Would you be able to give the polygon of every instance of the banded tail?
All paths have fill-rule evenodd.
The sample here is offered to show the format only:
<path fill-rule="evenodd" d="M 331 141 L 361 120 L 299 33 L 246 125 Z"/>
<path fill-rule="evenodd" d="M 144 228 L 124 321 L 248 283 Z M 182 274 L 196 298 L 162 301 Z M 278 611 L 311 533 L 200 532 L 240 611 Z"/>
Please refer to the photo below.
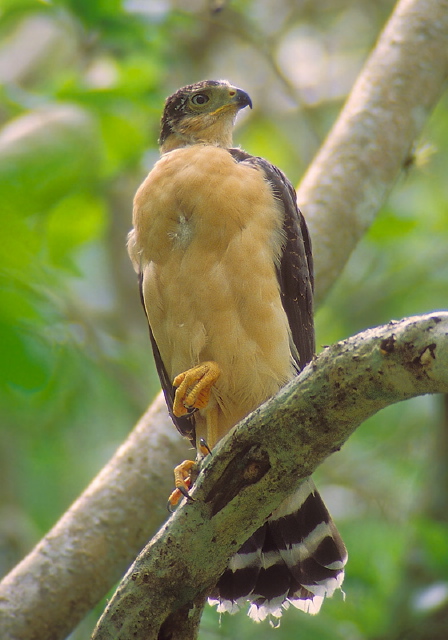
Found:
<path fill-rule="evenodd" d="M 259 528 L 230 560 L 228 567 L 219 580 L 209 600 L 209 604 L 216 605 L 218 612 L 234 613 L 247 603 L 251 604 L 247 615 L 258 622 L 269 616 L 281 618 L 282 609 L 287 609 L 290 604 L 303 611 L 312 614 L 318 613 L 325 597 L 331 597 L 336 589 L 341 587 L 344 577 L 344 569 L 347 559 L 347 552 L 341 537 L 334 524 L 329 513 L 312 480 L 308 479 L 272 513 L 268 520 Z"/>

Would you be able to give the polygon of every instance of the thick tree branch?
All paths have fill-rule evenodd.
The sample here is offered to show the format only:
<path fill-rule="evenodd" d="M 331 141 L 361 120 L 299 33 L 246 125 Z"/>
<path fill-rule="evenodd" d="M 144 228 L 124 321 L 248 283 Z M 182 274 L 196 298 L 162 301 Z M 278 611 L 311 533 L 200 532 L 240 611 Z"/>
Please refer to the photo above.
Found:
<path fill-rule="evenodd" d="M 448 0 L 401 0 L 395 10 L 359 77 L 335 125 L 305 175 L 298 190 L 298 202 L 308 222 L 314 246 L 316 285 L 316 300 L 322 300 L 335 280 L 334 274 L 341 271 L 359 240 L 367 230 L 402 170 L 405 162 L 430 113 L 445 87 L 448 76 Z"/>
<path fill-rule="evenodd" d="M 164 527 L 146 547 L 129 570 L 107 608 L 93 636 L 94 640 L 148 640 L 160 638 L 159 632 L 170 616 L 213 586 L 231 556 L 282 500 L 330 454 L 338 450 L 355 429 L 367 418 L 386 406 L 418 395 L 448 391 L 448 312 L 441 312 L 390 323 L 386 326 L 368 330 L 328 348 L 303 370 L 299 377 L 233 429 L 217 446 L 213 455 L 207 458 L 192 493 L 195 501 L 181 506 Z M 194 633 L 183 636 L 185 640 L 197 637 Z"/>
<path fill-rule="evenodd" d="M 186 453 L 185 443 L 173 428 L 166 411 L 165 401 L 160 394 L 112 459 L 55 526 L 36 547 L 0 584 L 0 627 L 2 640 L 50 640 L 66 637 L 76 624 L 94 604 L 120 577 L 147 541 L 155 532 L 166 517 L 165 498 L 172 489 L 172 476 L 173 460 L 181 460 Z M 164 499 L 154 500 L 153 492 L 164 495 Z"/>
<path fill-rule="evenodd" d="M 299 190 L 299 202 L 310 223 L 316 260 L 318 294 L 321 298 L 338 276 L 346 260 L 394 182 L 405 157 L 442 90 L 447 74 L 448 0 L 402 0 L 359 79 L 339 121 L 307 173 Z M 62 639 L 107 591 L 165 517 L 163 505 L 171 483 L 171 468 L 184 457 L 186 448 L 169 422 L 160 402 L 147 413 L 118 453 L 56 526 L 31 553 L 0 585 L 0 627 L 5 640 L 43 638 Z M 42 608 L 42 593 L 46 593 L 45 604 Z"/>

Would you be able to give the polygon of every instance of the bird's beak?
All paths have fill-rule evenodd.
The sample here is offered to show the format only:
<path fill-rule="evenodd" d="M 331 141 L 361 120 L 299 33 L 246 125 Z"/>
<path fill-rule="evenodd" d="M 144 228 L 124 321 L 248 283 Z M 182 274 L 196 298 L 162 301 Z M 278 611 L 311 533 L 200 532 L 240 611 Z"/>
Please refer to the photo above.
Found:
<path fill-rule="evenodd" d="M 238 110 L 248 106 L 252 109 L 252 102 L 250 96 L 244 91 L 240 89 L 236 88 L 230 89 L 236 92 L 232 97 L 232 102 L 238 106 Z"/>

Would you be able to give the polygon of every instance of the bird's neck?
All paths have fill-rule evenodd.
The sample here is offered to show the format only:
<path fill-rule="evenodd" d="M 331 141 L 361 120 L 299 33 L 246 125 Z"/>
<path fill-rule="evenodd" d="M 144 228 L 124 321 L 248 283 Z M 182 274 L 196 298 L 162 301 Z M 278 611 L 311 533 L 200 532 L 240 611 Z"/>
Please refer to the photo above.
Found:
<path fill-rule="evenodd" d="M 233 146 L 233 119 L 218 119 L 207 127 L 200 130 L 190 127 L 186 127 L 182 130 L 173 131 L 163 142 L 160 148 L 161 155 L 178 148 L 199 144 L 211 145 L 228 149 Z"/>

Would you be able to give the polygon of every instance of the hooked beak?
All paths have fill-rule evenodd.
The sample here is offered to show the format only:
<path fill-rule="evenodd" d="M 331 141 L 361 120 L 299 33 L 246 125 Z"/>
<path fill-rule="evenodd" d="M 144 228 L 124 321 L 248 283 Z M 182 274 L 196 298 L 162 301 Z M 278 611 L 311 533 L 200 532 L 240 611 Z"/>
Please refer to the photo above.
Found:
<path fill-rule="evenodd" d="M 249 106 L 252 110 L 252 102 L 250 96 L 244 91 L 240 89 L 234 88 L 235 94 L 232 98 L 233 103 L 237 105 L 239 109 Z"/>

